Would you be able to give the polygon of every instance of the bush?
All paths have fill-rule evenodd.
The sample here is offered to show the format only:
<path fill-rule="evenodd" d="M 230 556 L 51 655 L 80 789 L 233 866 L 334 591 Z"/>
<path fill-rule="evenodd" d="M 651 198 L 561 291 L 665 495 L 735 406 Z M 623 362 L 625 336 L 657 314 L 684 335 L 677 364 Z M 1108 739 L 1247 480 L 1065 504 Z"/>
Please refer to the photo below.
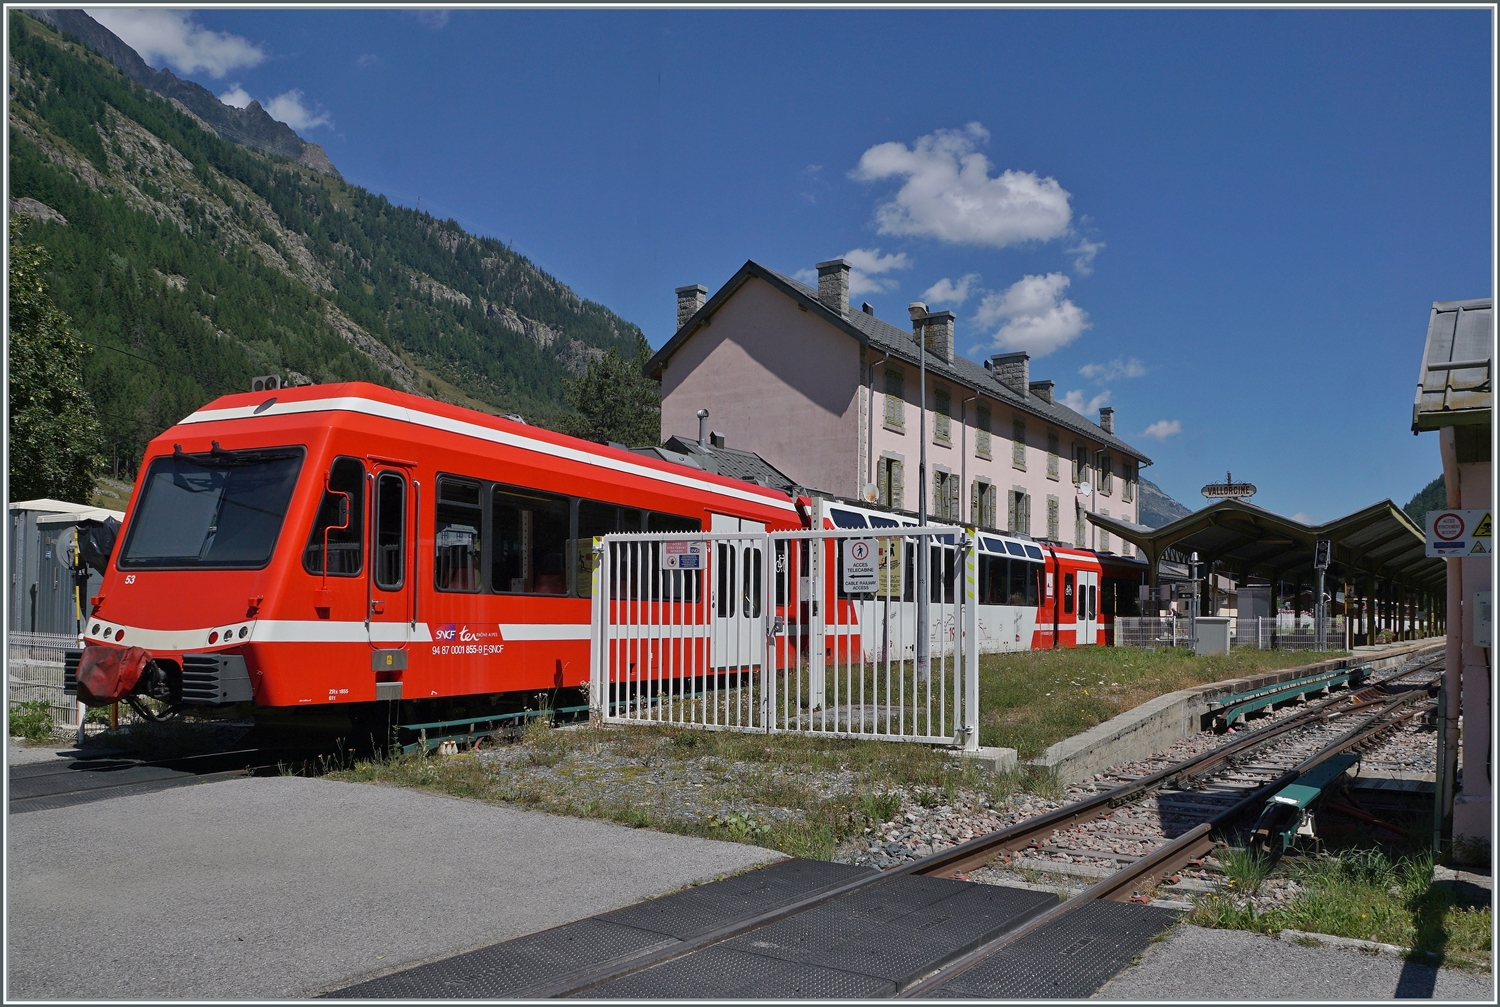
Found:
<path fill-rule="evenodd" d="M 17 736 L 36 743 L 44 742 L 51 738 L 54 728 L 49 703 L 44 700 L 34 700 L 12 704 L 10 708 L 10 732 L 12 736 Z"/>

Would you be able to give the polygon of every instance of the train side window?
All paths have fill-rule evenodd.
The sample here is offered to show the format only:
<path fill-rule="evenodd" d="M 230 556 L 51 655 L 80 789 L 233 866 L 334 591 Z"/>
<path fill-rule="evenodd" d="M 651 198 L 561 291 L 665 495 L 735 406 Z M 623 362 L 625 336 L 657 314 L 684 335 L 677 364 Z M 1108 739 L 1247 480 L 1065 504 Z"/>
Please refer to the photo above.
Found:
<path fill-rule="evenodd" d="M 661 571 L 660 544 L 652 544 L 651 549 L 652 574 L 649 594 L 653 597 L 659 597 L 664 593 L 671 596 L 668 600 L 684 602 L 696 602 L 700 597 L 701 573 L 697 571 L 669 572 L 664 577 L 654 572 Z M 660 512 L 651 512 L 646 515 L 646 532 L 697 532 L 702 530 L 702 519 Z"/>
<path fill-rule="evenodd" d="M 591 597 L 594 563 L 592 538 L 613 533 L 639 533 L 643 526 L 642 510 L 589 500 L 579 500 L 578 505 L 576 535 L 572 545 L 574 560 L 576 594 L 581 597 Z"/>
<path fill-rule="evenodd" d="M 350 577 L 359 575 L 363 569 L 363 531 L 365 470 L 363 464 L 355 458 L 338 457 L 330 468 L 328 480 L 303 557 L 304 568 L 309 574 L 323 575 L 323 552 L 326 532 L 328 555 L 327 575 L 331 576 Z"/>
<path fill-rule="evenodd" d="M 1026 591 L 1024 603 L 1027 608 L 1036 608 L 1040 603 L 1041 593 L 1040 586 L 1044 571 L 1043 564 L 1033 563 L 1020 564 L 1026 568 Z"/>
<path fill-rule="evenodd" d="M 741 608 L 742 613 L 752 618 L 759 618 L 762 612 L 762 566 L 763 560 L 762 551 L 758 548 L 749 548 L 744 552 L 744 595 Z"/>
<path fill-rule="evenodd" d="M 702 523 L 701 519 L 659 512 L 650 512 L 648 517 L 646 530 L 650 532 L 693 532 L 702 530 Z"/>
<path fill-rule="evenodd" d="M 493 538 L 492 589 L 498 593 L 561 595 L 567 593 L 567 550 L 570 531 L 570 503 L 568 498 L 514 491 L 496 487 L 493 492 L 492 507 Z"/>
<path fill-rule="evenodd" d="M 1073 614 L 1074 610 L 1074 573 L 1066 573 L 1063 579 L 1063 610 L 1065 614 Z"/>
<path fill-rule="evenodd" d="M 400 589 L 404 583 L 405 513 L 406 481 L 400 473 L 383 471 L 376 480 L 374 561 L 376 586 L 384 591 Z"/>
<path fill-rule="evenodd" d="M 736 577 L 736 563 L 738 552 L 737 543 L 720 543 L 717 548 L 716 566 L 717 578 L 717 614 L 721 617 L 733 617 L 736 613 L 735 597 Z"/>
<path fill-rule="evenodd" d="M 434 581 L 436 590 L 448 592 L 478 592 L 481 586 L 481 529 L 483 522 L 480 503 L 481 485 L 476 481 L 440 476 L 437 481 L 437 499 L 435 507 L 435 532 Z"/>

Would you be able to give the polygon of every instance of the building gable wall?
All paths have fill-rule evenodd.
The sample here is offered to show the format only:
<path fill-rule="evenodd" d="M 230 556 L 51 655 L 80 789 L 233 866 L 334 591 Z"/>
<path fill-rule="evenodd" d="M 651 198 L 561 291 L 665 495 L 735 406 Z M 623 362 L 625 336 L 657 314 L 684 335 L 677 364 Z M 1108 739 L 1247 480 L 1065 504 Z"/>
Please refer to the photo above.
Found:
<path fill-rule="evenodd" d="M 859 490 L 859 343 L 760 279 L 749 279 L 713 313 L 710 324 L 699 328 L 673 353 L 662 372 L 661 439 L 675 435 L 697 438 L 699 408 L 710 410 L 709 428 L 724 433 L 730 446 L 754 452 L 799 483 L 849 497 Z"/>

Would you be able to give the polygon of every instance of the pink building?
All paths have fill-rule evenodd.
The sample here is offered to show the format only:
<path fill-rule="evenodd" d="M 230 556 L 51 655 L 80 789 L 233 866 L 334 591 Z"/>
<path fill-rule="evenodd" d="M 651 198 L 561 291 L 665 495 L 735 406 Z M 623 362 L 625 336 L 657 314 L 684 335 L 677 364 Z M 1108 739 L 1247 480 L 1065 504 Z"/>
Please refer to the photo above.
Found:
<path fill-rule="evenodd" d="M 905 511 L 917 511 L 920 414 L 919 362 L 914 330 L 922 331 L 926 348 L 928 507 L 931 520 L 961 522 L 1104 550 L 1132 549 L 1085 521 L 1087 511 L 1138 522 L 1137 471 L 1151 460 L 1114 435 L 1113 409 L 1101 409 L 1098 424 L 1053 400 L 1053 381 L 1031 381 L 1027 353 L 998 354 L 979 366 L 954 352 L 954 313 L 930 312 L 904 330 L 877 318 L 868 304 L 851 311 L 848 299 L 850 265 L 842 259 L 819 264 L 816 290 L 749 260 L 712 298 L 701 284 L 677 289 L 679 329 L 647 365 L 662 387 L 661 435 L 697 437 L 700 410 L 708 410 L 708 425 L 730 445 L 754 452 L 804 486 Z"/>

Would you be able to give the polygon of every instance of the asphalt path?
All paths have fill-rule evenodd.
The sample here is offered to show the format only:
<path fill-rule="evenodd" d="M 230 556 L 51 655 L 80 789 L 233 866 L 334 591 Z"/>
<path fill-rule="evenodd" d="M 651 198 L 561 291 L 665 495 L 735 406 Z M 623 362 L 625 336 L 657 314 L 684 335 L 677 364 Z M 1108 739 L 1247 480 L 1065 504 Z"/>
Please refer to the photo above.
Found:
<path fill-rule="evenodd" d="M 251 999 L 299 997 L 562 924 L 782 857 L 759 847 L 684 837 L 388 787 L 292 777 L 238 779 L 11 816 L 8 831 L 8 939 L 6 999 L 170 998 Z"/>
<path fill-rule="evenodd" d="M 1307 947 L 1252 932 L 1210 929 L 1184 925 L 1174 928 L 1166 939 L 1150 947 L 1140 964 L 1126 969 L 1094 995 L 1096 999 L 1117 1000 L 1242 1002 L 1252 1000 L 1280 1000 L 1290 1002 L 1347 1001 L 1365 1002 L 1398 999 L 1473 1000 L 1492 1001 L 1493 981 L 1491 973 L 1442 968 L 1336 947 Z"/>

